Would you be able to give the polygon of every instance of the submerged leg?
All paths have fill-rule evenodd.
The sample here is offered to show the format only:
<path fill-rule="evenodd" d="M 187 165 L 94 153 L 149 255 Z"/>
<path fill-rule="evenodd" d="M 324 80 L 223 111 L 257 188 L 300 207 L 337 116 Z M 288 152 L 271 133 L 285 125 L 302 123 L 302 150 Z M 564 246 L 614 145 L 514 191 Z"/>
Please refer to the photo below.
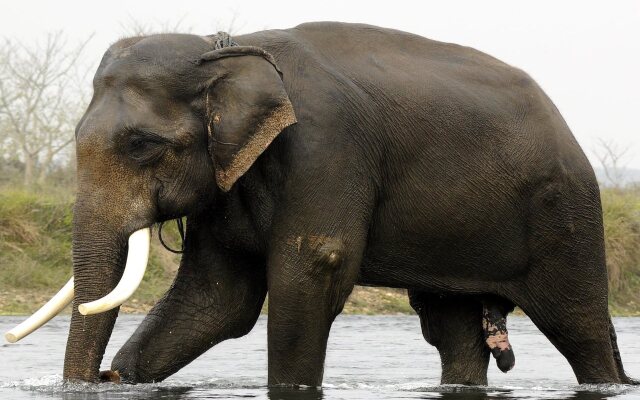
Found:
<path fill-rule="evenodd" d="M 500 300 L 488 299 L 484 299 L 483 303 L 482 324 L 485 342 L 496 361 L 498 368 L 505 373 L 512 369 L 515 363 L 515 358 L 513 350 L 509 340 L 506 319 L 507 314 L 513 310 L 514 306 Z"/>
<path fill-rule="evenodd" d="M 214 240 L 207 224 L 199 226 L 197 222 L 190 222 L 185 243 L 186 247 L 177 276 L 172 286 L 162 299 L 155 305 L 131 337 L 118 352 L 112 363 L 112 372 L 108 371 L 101 374 L 102 380 L 127 382 L 131 383 L 158 382 L 173 374 L 219 342 L 247 334 L 253 327 L 259 315 L 266 293 L 266 277 L 264 263 L 248 255 L 230 251 Z"/>
<path fill-rule="evenodd" d="M 442 370 L 441 384 L 487 385 L 487 369 L 489 358 L 489 352 L 483 341 L 482 318 L 482 303 L 477 299 L 471 297 L 455 296 L 441 296 L 418 291 L 410 290 L 409 295 L 411 305 L 420 317 L 422 332 L 426 341 L 437 348 L 440 354 Z"/>

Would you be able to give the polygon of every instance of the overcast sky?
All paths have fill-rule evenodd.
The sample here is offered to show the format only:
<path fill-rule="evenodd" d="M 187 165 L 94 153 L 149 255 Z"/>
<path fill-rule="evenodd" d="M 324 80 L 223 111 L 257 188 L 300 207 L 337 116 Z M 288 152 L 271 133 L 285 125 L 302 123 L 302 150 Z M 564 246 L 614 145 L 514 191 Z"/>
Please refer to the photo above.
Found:
<path fill-rule="evenodd" d="M 80 41 L 95 33 L 87 49 L 86 59 L 97 63 L 108 46 L 126 33 L 126 26 L 131 26 L 133 21 L 151 27 L 178 26 L 198 34 L 209 34 L 228 27 L 235 17 L 234 27 L 239 34 L 272 28 L 288 28 L 307 21 L 329 20 L 366 23 L 408 31 L 433 39 L 471 46 L 527 71 L 542 86 L 558 107 L 587 154 L 594 162 L 593 151 L 599 138 L 615 140 L 619 146 L 630 149 L 627 161 L 630 167 L 640 169 L 640 1 L 530 1 L 525 5 L 518 1 L 440 1 L 436 2 L 391 0 L 382 2 L 341 0 L 297 1 L 262 0 L 226 1 L 155 0 L 151 1 L 48 1 L 20 0 L 3 2 L 0 8 L 0 36 L 32 42 L 52 31 L 63 30 L 72 41 Z"/>

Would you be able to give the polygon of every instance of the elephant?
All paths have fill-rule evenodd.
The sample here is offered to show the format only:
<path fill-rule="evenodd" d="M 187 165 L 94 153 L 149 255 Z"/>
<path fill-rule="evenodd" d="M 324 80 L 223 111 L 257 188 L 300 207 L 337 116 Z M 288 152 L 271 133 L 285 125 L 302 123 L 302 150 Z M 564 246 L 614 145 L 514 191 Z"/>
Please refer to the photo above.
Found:
<path fill-rule="evenodd" d="M 318 22 L 283 30 L 269 30 L 232 37 L 226 35 L 159 34 L 121 39 L 107 50 L 94 77 L 94 95 L 76 130 L 78 187 L 73 220 L 73 280 L 58 298 L 74 299 L 63 373 L 65 379 L 95 382 L 104 379 L 134 383 L 162 381 L 222 340 L 243 336 L 253 328 L 268 292 L 268 384 L 320 386 L 329 330 L 355 285 L 407 288 L 421 319 L 424 337 L 441 351 L 444 381 L 485 384 L 489 349 L 484 343 L 502 343 L 487 336 L 515 305 L 521 308 L 569 362 L 579 383 L 632 383 L 623 368 L 607 303 L 608 289 L 599 188 L 592 167 L 554 104 L 528 74 L 475 49 L 431 40 L 405 32 L 361 24 Z M 174 283 L 112 360 L 111 371 L 100 374 L 99 367 L 121 305 L 136 287 L 148 250 L 149 226 L 185 216 L 187 222 L 182 259 Z M 507 356 L 497 362 L 506 368 L 512 362 Z"/>
<path fill-rule="evenodd" d="M 515 356 L 508 339 L 508 333 L 506 327 L 506 317 L 514 308 L 513 304 L 498 298 L 485 297 L 480 299 L 468 296 L 435 294 L 411 289 L 409 295 L 411 305 L 419 316 L 423 335 L 426 341 L 437 348 L 441 361 L 441 384 L 488 385 L 487 372 L 490 352 L 496 360 L 498 368 L 505 373 L 512 369 L 515 363 Z"/>

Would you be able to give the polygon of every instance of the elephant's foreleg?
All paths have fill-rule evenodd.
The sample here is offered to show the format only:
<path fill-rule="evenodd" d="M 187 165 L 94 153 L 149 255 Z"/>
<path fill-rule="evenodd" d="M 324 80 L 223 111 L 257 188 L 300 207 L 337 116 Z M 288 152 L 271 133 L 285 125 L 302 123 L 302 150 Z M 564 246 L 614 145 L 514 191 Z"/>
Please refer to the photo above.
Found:
<path fill-rule="evenodd" d="M 191 229 L 187 234 L 186 252 L 174 283 L 163 299 L 156 304 L 129 340 L 120 350 L 112 362 L 112 369 L 126 382 L 151 382 L 163 380 L 221 341 L 245 335 L 252 329 L 259 315 L 266 293 L 266 279 L 263 264 L 245 255 L 235 254 L 214 245 L 210 237 Z"/>
<path fill-rule="evenodd" d="M 269 310 L 268 327 L 269 385 L 297 385 L 320 386 L 322 382 L 326 346 L 330 328 L 336 315 L 340 313 L 348 296 L 352 290 L 357 278 L 365 236 L 352 237 L 348 234 L 314 234 L 296 234 L 285 240 L 269 261 Z"/>
<path fill-rule="evenodd" d="M 513 305 L 498 299 L 487 298 L 483 300 L 482 324 L 485 341 L 497 363 L 498 368 L 505 373 L 512 369 L 515 364 L 515 358 L 513 350 L 508 337 L 507 322 L 506 320 L 507 314 L 513 310 Z"/>
<path fill-rule="evenodd" d="M 489 351 L 484 342 L 482 323 L 482 313 L 483 307 L 480 301 L 470 297 L 450 296 L 443 297 L 433 294 L 410 290 L 409 295 L 411 305 L 420 317 L 422 332 L 426 341 L 437 348 L 440 354 L 442 369 L 441 384 L 487 385 L 487 370 L 489 358 Z"/>

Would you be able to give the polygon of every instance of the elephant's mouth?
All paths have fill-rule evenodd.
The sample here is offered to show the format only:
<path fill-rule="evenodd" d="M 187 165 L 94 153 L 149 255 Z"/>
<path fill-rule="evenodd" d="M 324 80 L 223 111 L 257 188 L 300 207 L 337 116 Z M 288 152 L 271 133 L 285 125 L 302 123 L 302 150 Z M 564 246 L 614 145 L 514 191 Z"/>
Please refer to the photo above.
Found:
<path fill-rule="evenodd" d="M 92 302 L 80 304 L 77 310 L 83 315 L 91 315 L 101 313 L 118 307 L 131 297 L 142 281 L 147 266 L 150 244 L 150 228 L 143 228 L 130 235 L 128 242 L 128 253 L 124 272 L 117 286 L 105 296 Z M 72 277 L 62 289 L 37 311 L 26 320 L 6 333 L 5 337 L 8 342 L 14 343 L 32 333 L 58 314 L 74 300 L 74 278 Z"/>

